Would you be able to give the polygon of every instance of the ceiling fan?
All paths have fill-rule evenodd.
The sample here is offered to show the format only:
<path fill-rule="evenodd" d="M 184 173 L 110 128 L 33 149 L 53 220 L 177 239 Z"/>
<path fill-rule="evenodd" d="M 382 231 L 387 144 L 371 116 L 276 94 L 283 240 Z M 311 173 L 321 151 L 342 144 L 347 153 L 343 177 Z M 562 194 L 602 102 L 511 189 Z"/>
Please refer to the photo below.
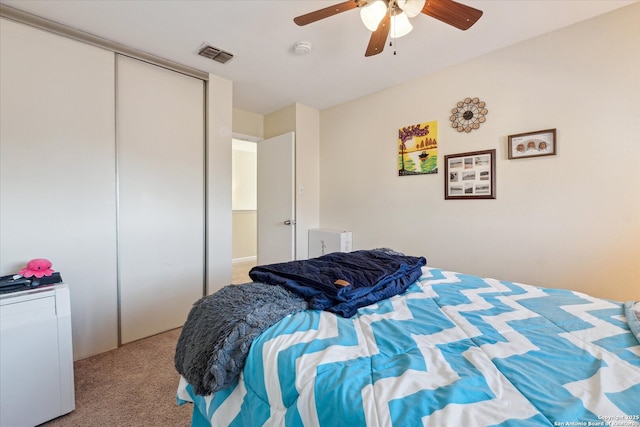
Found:
<path fill-rule="evenodd" d="M 451 0 L 349 0 L 341 3 L 311 12 L 294 18 L 294 22 L 298 25 L 303 26 L 356 8 L 360 8 L 361 19 L 365 25 L 372 33 L 365 55 L 367 57 L 381 53 L 388 37 L 397 38 L 409 33 L 413 29 L 408 19 L 423 13 L 461 30 L 465 30 L 471 27 L 482 16 L 483 12 L 479 10 Z"/>

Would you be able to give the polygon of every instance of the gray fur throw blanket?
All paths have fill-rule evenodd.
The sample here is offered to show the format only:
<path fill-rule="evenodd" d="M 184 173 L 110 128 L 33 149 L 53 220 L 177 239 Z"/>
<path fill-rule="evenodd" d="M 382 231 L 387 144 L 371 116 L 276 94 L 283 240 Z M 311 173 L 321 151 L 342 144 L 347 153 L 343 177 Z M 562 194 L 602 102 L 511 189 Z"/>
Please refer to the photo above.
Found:
<path fill-rule="evenodd" d="M 232 385 L 236 380 L 242 369 L 253 340 L 266 329 L 288 315 L 307 309 L 307 304 L 304 299 L 279 286 L 272 286 L 259 283 L 247 283 L 239 285 L 230 285 L 211 295 L 202 298 L 193 305 L 179 337 L 174 358 L 174 363 L 177 370 L 193 387 L 195 392 L 200 395 L 208 395 Z"/>
<path fill-rule="evenodd" d="M 625 316 L 629 327 L 631 331 L 640 344 L 640 301 L 627 301 L 625 304 Z"/>

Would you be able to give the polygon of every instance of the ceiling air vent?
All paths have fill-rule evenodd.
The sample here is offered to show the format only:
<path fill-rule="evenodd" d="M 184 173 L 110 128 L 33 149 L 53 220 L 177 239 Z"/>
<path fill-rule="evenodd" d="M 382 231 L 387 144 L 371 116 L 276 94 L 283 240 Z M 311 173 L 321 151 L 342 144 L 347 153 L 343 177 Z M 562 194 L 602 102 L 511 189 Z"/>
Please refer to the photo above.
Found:
<path fill-rule="evenodd" d="M 198 53 L 202 56 L 224 64 L 233 58 L 233 54 L 220 49 L 209 45 L 206 45 L 200 49 Z"/>

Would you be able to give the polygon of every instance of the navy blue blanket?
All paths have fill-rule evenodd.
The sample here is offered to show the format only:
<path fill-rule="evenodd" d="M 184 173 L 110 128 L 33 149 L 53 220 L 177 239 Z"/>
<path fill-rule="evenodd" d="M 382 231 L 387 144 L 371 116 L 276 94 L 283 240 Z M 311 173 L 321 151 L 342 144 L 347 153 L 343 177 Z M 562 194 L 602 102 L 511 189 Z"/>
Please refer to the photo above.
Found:
<path fill-rule="evenodd" d="M 309 308 L 329 311 L 345 317 L 351 317 L 356 313 L 357 309 L 401 293 L 421 276 L 421 267 L 426 265 L 426 258 L 420 257 L 406 256 L 393 251 L 376 249 L 356 251 L 347 253 L 332 253 L 316 258 L 254 267 L 249 274 L 253 281 L 282 286 L 304 298 L 309 303 Z"/>

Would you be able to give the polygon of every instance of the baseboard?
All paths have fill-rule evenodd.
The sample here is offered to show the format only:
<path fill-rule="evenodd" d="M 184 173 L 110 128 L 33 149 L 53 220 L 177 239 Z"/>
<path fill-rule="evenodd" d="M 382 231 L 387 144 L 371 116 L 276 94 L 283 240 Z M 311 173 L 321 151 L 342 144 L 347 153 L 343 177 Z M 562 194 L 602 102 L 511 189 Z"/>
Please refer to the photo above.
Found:
<path fill-rule="evenodd" d="M 232 259 L 232 263 L 237 263 L 253 261 L 255 262 L 257 260 L 257 256 L 248 256 L 250 257 L 246 257 L 236 258 Z"/>

